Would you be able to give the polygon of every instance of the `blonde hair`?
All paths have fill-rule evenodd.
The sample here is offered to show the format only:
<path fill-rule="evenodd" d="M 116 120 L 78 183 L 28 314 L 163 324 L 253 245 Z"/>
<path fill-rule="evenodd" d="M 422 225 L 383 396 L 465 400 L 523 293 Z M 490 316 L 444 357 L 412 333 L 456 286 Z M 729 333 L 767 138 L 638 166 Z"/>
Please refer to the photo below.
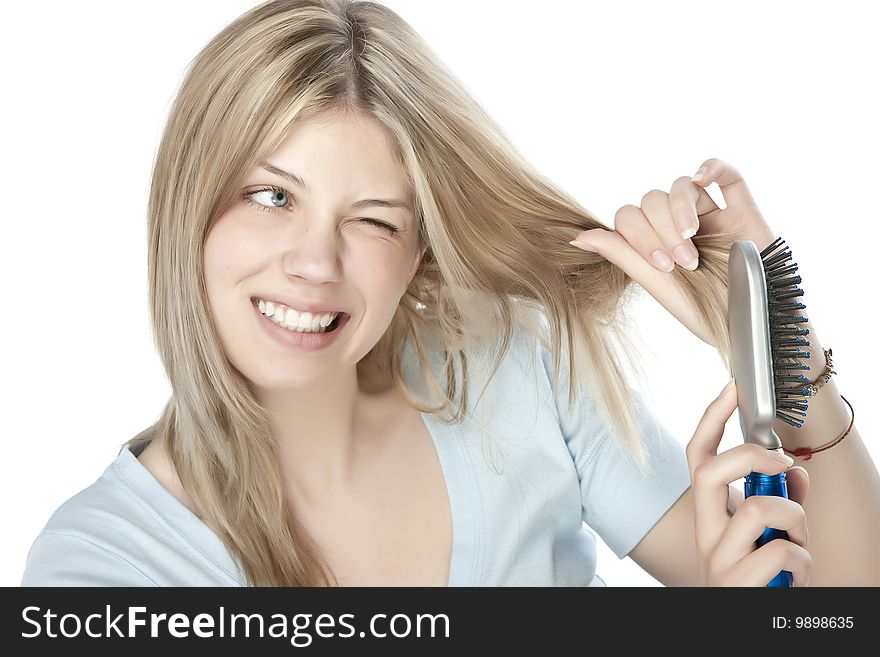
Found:
<path fill-rule="evenodd" d="M 429 247 L 386 332 L 367 356 L 391 371 L 397 388 L 414 407 L 458 421 L 468 418 L 468 368 L 485 336 L 501 336 L 489 376 L 497 370 L 517 325 L 525 325 L 553 356 L 555 392 L 563 352 L 569 369 L 569 401 L 583 383 L 595 397 L 600 413 L 635 463 L 644 468 L 647 462 L 631 392 L 622 374 L 616 344 L 630 357 L 620 312 L 633 280 L 599 255 L 582 252 L 567 244 L 578 232 L 605 225 L 525 163 L 503 133 L 405 21 L 380 3 L 345 0 L 276 0 L 258 5 L 222 29 L 194 59 L 173 102 L 155 159 L 149 198 L 149 298 L 154 338 L 173 391 L 157 422 L 124 445 L 133 448 L 156 438 L 165 445 L 180 480 L 203 520 L 216 532 L 237 561 L 250 586 L 329 585 L 333 580 L 315 545 L 290 512 L 277 463 L 275 445 L 266 411 L 256 402 L 247 382 L 226 360 L 208 306 L 203 269 L 203 244 L 213 221 L 235 200 L 245 176 L 278 147 L 295 122 L 321 114 L 368 113 L 387 129 L 416 198 L 420 245 Z M 730 368 L 726 318 L 726 257 L 731 238 L 727 235 L 693 237 L 702 257 L 699 270 L 672 274 L 707 321 L 707 330 Z M 401 376 L 402 344 L 411 339 L 422 371 L 441 403 L 422 406 Z M 426 361 L 426 349 L 437 348 L 444 356 L 445 386 L 435 380 Z"/>

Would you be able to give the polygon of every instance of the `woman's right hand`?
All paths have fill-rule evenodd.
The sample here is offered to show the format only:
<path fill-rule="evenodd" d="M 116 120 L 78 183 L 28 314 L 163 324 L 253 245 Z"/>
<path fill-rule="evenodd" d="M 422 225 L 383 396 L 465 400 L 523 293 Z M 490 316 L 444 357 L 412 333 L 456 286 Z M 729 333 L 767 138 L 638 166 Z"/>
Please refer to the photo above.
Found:
<path fill-rule="evenodd" d="M 704 586 L 766 586 L 782 569 L 792 572 L 794 586 L 808 586 L 811 558 L 807 550 L 808 532 L 805 512 L 801 505 L 809 488 L 809 478 L 806 470 L 797 466 L 787 471 L 788 499 L 776 496 L 749 496 L 732 513 L 729 509 L 729 485 L 754 471 L 773 475 L 786 470 L 790 462 L 774 460 L 773 455 L 784 456 L 781 450 L 775 452 L 755 444 L 745 443 L 722 453 L 716 454 L 726 423 L 737 406 L 736 387 L 732 382 L 707 408 L 686 450 L 694 494 L 695 530 L 701 582 Z M 775 539 L 757 549 L 755 542 L 768 526 L 787 531 L 789 540 Z"/>

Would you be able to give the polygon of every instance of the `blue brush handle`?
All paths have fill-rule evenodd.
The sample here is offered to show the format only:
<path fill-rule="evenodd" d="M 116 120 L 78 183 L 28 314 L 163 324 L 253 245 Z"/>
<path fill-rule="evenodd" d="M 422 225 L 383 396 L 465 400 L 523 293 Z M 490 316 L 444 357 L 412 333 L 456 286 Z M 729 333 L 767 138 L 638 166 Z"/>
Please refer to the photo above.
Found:
<path fill-rule="evenodd" d="M 744 497 L 747 498 L 753 495 L 773 495 L 788 499 L 785 472 L 772 475 L 756 472 L 752 472 L 744 479 Z M 768 542 L 777 538 L 789 539 L 787 533 L 782 530 L 767 527 L 755 543 L 759 548 Z M 768 583 L 767 587 L 789 587 L 793 586 L 791 571 L 783 570 Z"/>

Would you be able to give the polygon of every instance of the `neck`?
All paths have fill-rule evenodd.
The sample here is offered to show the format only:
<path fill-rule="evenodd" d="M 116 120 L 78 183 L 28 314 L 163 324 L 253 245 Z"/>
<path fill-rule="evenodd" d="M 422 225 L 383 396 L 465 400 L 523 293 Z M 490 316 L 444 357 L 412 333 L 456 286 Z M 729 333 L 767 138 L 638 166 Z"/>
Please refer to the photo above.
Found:
<path fill-rule="evenodd" d="M 335 372 L 324 381 L 314 383 L 305 388 L 264 390 L 257 391 L 257 399 L 270 413 L 272 430 L 277 440 L 280 470 L 286 485 L 301 499 L 322 499 L 328 496 L 342 495 L 351 487 L 359 467 L 367 462 L 371 453 L 375 453 L 382 436 L 382 418 L 393 404 L 396 395 L 387 372 L 381 372 L 374 366 L 361 362 L 356 368 L 343 372 Z"/>

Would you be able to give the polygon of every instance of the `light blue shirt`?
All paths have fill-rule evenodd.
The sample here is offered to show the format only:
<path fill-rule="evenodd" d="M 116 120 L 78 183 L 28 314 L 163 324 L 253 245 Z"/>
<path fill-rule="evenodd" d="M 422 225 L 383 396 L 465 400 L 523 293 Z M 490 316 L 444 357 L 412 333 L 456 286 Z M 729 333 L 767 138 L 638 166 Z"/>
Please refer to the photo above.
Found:
<path fill-rule="evenodd" d="M 563 368 L 557 397 L 552 395 L 550 354 L 529 334 L 518 329 L 506 357 L 475 410 L 475 419 L 488 425 L 491 436 L 483 436 L 475 423 L 447 424 L 431 414 L 421 414 L 437 451 L 448 490 L 453 526 L 453 545 L 449 577 L 449 586 L 605 586 L 596 573 L 596 531 L 619 558 L 624 558 L 691 484 L 683 446 L 660 425 L 635 391 L 640 421 L 655 472 L 645 477 L 625 458 L 622 449 L 602 424 L 591 396 L 580 395 L 570 409 L 567 405 L 567 372 Z M 51 516 L 29 551 L 22 586 L 244 586 L 245 578 L 218 536 L 159 484 L 130 450 L 124 448 L 95 482 L 63 503 Z M 407 346 L 403 373 L 415 388 L 412 350 Z M 479 390 L 471 388 L 468 399 L 476 401 Z"/>

